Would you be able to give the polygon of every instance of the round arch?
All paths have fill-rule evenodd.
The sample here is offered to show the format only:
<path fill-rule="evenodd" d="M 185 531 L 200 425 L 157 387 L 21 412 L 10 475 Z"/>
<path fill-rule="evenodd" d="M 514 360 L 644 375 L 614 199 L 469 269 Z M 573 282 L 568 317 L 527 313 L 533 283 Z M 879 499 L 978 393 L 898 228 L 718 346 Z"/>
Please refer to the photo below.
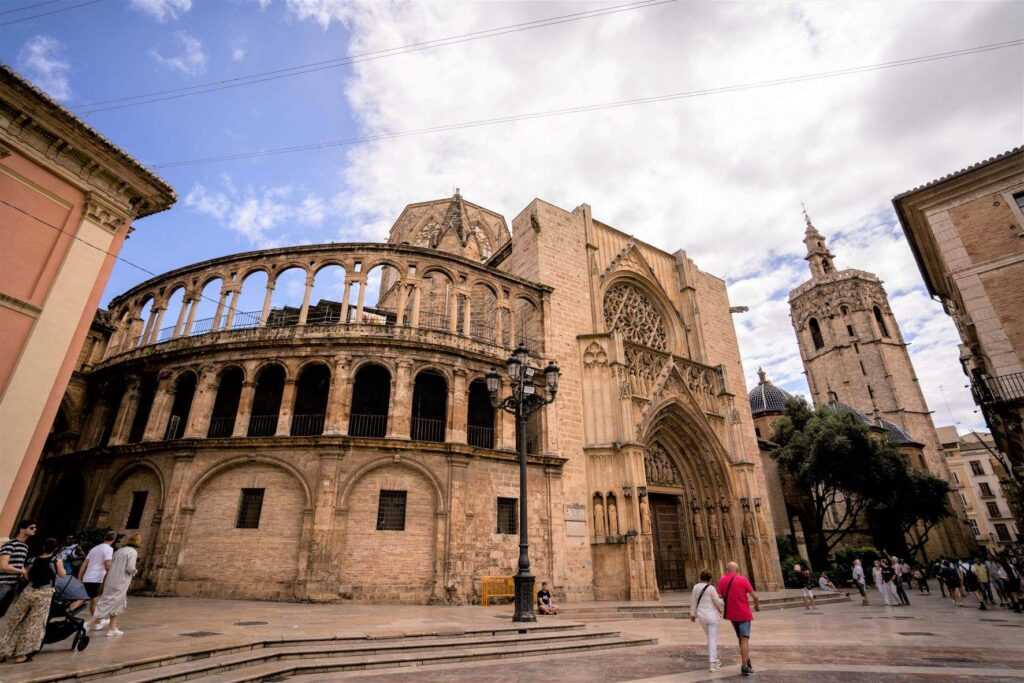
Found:
<path fill-rule="evenodd" d="M 444 491 L 440 482 L 430 469 L 415 461 L 403 458 L 399 459 L 389 456 L 383 456 L 365 464 L 350 475 L 338 497 L 338 510 L 343 511 L 348 511 L 348 500 L 353 489 L 364 477 L 379 468 L 394 465 L 411 469 L 425 477 L 430 482 L 434 497 L 435 509 L 438 515 L 446 515 L 444 503 Z"/>
<path fill-rule="evenodd" d="M 239 456 L 217 463 L 206 470 L 188 490 L 183 507 L 189 510 L 195 509 L 195 500 L 202 488 L 218 475 L 236 467 L 257 463 L 279 468 L 289 474 L 297 480 L 303 492 L 304 500 L 304 513 L 310 513 L 313 508 L 313 498 L 311 488 L 303 475 L 296 467 L 281 459 L 272 456 L 260 455 L 249 455 L 245 456 Z"/>
<path fill-rule="evenodd" d="M 262 371 L 267 368 L 275 365 L 281 368 L 284 373 L 284 380 L 287 381 L 293 377 L 290 371 L 288 364 L 276 359 L 262 359 L 253 370 L 252 377 L 257 378 Z"/>
<path fill-rule="evenodd" d="M 673 306 L 660 286 L 646 278 L 632 271 L 621 271 L 608 278 L 599 291 L 600 300 L 603 312 L 604 303 L 609 292 L 616 285 L 626 284 L 634 288 L 652 304 L 664 323 L 667 339 L 665 352 L 676 353 L 681 348 L 686 352 L 685 343 L 681 347 L 679 342 L 686 339 L 685 335 L 680 327 L 678 317 Z M 607 326 L 606 318 L 602 314 L 601 321 L 602 325 Z M 612 330 L 605 329 L 609 334 Z"/>
<path fill-rule="evenodd" d="M 371 365 L 377 365 L 387 371 L 392 382 L 396 376 L 396 369 L 392 361 L 381 358 L 362 358 L 351 363 L 349 370 L 349 379 L 354 380 L 359 371 L 365 367 Z"/>
<path fill-rule="evenodd" d="M 151 472 L 156 478 L 160 488 L 157 510 L 163 510 L 166 494 L 166 482 L 162 472 L 156 464 L 150 460 L 144 459 L 129 463 L 120 468 L 108 481 L 104 487 L 100 500 L 106 500 L 115 493 L 117 489 L 128 476 L 139 470 L 145 470 Z"/>

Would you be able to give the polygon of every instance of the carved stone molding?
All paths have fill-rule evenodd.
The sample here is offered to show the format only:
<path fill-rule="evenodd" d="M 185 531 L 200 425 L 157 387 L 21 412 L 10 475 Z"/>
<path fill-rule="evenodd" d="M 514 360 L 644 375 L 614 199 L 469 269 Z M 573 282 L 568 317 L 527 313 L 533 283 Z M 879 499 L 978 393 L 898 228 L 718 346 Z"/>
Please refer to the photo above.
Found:
<path fill-rule="evenodd" d="M 107 201 L 94 192 L 87 193 L 85 208 L 85 218 L 111 232 L 115 233 L 128 221 L 128 217 Z"/>

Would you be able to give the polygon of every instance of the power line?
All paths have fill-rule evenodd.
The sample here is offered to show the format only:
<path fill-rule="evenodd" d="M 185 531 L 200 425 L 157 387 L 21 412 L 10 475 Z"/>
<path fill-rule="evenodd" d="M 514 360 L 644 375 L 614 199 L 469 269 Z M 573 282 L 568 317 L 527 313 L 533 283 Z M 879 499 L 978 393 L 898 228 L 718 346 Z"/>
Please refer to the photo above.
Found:
<path fill-rule="evenodd" d="M 42 0 L 44 1 L 21 6 L 21 7 L 12 8 L 0 11 L 0 16 L 19 12 L 27 10 L 31 10 L 65 1 L 66 0 Z"/>
<path fill-rule="evenodd" d="M 80 113 L 84 115 L 180 99 L 196 95 L 222 91 L 346 66 L 357 63 L 417 52 L 484 39 L 629 11 L 673 3 L 678 0 L 642 0 L 636 2 L 535 20 L 436 39 L 365 52 L 345 57 L 309 63 L 194 85 L 91 102 L 81 105 Z"/>
<path fill-rule="evenodd" d="M 250 159 L 309 151 L 316 151 L 384 140 L 489 126 L 514 122 L 686 99 L 786 85 L 918 64 L 993 51 L 1024 45 L 1024 37 L 1013 40 L 903 59 L 800 75 L 653 96 L 502 116 L 365 136 L 214 156 L 155 164 L 154 168 L 165 169 L 219 162 Z"/>
<path fill-rule="evenodd" d="M 86 0 L 86 1 L 60 8 L 0 23 L 0 27 L 7 26 L 24 22 L 43 17 L 61 13 L 75 9 L 96 4 L 106 0 Z M 15 12 L 31 8 L 23 6 L 17 9 L 9 10 L 3 13 Z M 38 5 L 39 6 L 52 3 L 45 2 Z"/>

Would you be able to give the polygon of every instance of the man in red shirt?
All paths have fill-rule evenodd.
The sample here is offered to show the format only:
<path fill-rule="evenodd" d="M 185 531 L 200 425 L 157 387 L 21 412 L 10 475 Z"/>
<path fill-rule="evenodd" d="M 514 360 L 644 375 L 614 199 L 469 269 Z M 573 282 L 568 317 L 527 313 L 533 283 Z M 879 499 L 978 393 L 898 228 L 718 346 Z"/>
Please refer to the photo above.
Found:
<path fill-rule="evenodd" d="M 749 654 L 749 642 L 753 617 L 748 601 L 748 595 L 753 598 L 755 611 L 760 611 L 759 598 L 747 578 L 738 573 L 738 564 L 732 561 L 727 564 L 726 574 L 721 577 L 716 588 L 725 603 L 723 616 L 731 622 L 738 638 L 741 657 L 741 672 L 745 677 L 754 674 Z"/>

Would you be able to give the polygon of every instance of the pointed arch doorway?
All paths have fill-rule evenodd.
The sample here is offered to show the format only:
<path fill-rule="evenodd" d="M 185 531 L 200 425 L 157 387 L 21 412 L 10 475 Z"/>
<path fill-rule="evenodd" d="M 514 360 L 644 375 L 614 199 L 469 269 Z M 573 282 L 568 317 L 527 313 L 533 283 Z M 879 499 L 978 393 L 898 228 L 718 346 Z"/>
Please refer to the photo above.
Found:
<path fill-rule="evenodd" d="M 687 589 L 687 561 L 692 558 L 687 537 L 683 506 L 685 498 L 682 476 L 664 447 L 656 442 L 649 445 L 645 454 L 645 471 L 648 487 L 648 496 L 656 576 L 659 591 L 674 591 Z"/>

